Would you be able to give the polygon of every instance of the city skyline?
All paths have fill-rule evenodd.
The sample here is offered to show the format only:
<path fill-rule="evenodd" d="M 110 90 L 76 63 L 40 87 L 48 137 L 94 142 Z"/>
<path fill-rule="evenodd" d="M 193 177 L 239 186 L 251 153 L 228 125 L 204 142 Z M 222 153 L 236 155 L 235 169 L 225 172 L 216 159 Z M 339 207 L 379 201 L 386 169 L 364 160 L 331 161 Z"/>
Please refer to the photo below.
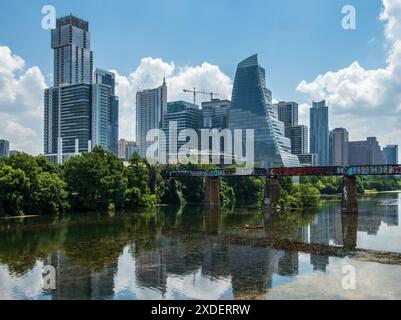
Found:
<path fill-rule="evenodd" d="M 121 98 L 122 108 L 120 138 L 133 139 L 135 130 L 132 126 L 134 113 L 135 95 L 138 88 L 142 85 L 146 88 L 152 88 L 155 82 L 160 83 L 161 76 L 166 75 L 169 92 L 168 101 L 181 100 L 191 101 L 191 96 L 182 92 L 182 88 L 197 86 L 197 88 L 216 91 L 216 82 L 220 84 L 217 90 L 222 96 L 221 98 L 230 98 L 233 81 L 233 70 L 239 60 L 255 52 L 248 50 L 255 50 L 264 58 L 268 53 L 262 48 L 251 48 L 245 50 L 248 52 L 235 61 L 225 62 L 226 66 L 219 67 L 220 63 L 213 64 L 213 62 L 202 64 L 190 63 L 187 69 L 179 70 L 180 64 L 166 62 L 161 53 L 159 58 L 153 58 L 147 57 L 142 59 L 136 71 L 127 76 L 117 72 L 116 77 L 116 92 Z M 28 109 L 37 101 L 36 94 L 42 95 L 40 90 L 34 90 L 37 88 L 42 89 L 43 85 L 50 86 L 52 82 L 43 74 L 51 63 L 44 64 L 37 67 L 32 66 L 29 53 L 20 55 L 15 52 L 11 42 L 0 32 L 1 60 L 9 62 L 11 66 L 11 77 L 24 89 L 24 81 L 30 84 L 29 89 L 25 96 L 30 98 L 29 94 L 36 96 L 28 106 L 22 106 L 28 111 L 24 121 L 19 121 L 17 112 L 8 110 L 7 95 L 0 94 L 2 98 L 1 102 L 7 107 L 0 112 L 5 115 L 6 125 L 0 131 L 0 137 L 11 142 L 12 148 L 33 153 L 43 153 L 41 146 L 41 131 L 38 127 L 37 121 L 41 126 L 41 117 L 40 102 L 34 111 Z M 274 92 L 278 92 L 277 96 L 273 95 L 274 100 L 297 101 L 300 105 L 300 123 L 310 126 L 307 119 L 313 95 L 310 91 L 323 91 L 327 93 L 330 116 L 330 128 L 345 127 L 350 131 L 350 140 L 363 140 L 368 136 L 377 136 L 381 145 L 387 145 L 391 138 L 393 143 L 400 144 L 396 139 L 399 128 L 382 133 L 388 127 L 394 127 L 393 122 L 389 121 L 387 127 L 372 132 L 372 126 L 360 124 L 362 122 L 377 122 L 371 114 L 365 113 L 366 117 L 355 117 L 346 118 L 352 110 L 347 112 L 347 106 L 342 105 L 341 99 L 336 100 L 327 85 L 327 75 L 319 78 L 313 82 L 314 75 L 307 76 L 310 82 L 298 81 L 298 94 L 300 90 L 310 97 L 293 99 L 292 94 L 282 95 L 283 87 L 276 89 L 277 84 L 290 77 L 285 75 L 272 77 L 281 69 L 285 68 L 285 64 L 275 65 L 275 58 L 270 61 L 261 58 L 261 64 L 267 68 L 268 87 Z M 383 1 L 385 8 L 378 23 L 380 28 L 387 27 L 381 36 L 389 45 L 393 44 L 395 53 L 397 48 L 395 43 L 396 37 L 395 30 L 397 26 L 393 26 L 385 22 L 396 16 L 396 5 Z M 50 33 L 40 29 L 41 37 L 47 37 L 47 43 L 38 42 L 38 46 L 45 56 L 51 53 L 47 46 Z M 96 39 L 102 36 L 102 30 L 96 30 L 97 18 L 88 19 L 91 25 L 96 24 L 92 29 L 93 39 L 91 45 L 96 47 Z M 359 20 L 358 28 L 354 31 L 339 30 L 345 38 L 351 37 L 352 32 L 356 33 L 366 22 Z M 118 59 L 108 59 L 104 66 L 109 70 L 115 65 L 120 69 Z M 341 74 L 346 76 L 348 71 L 361 71 L 355 63 L 349 69 L 345 63 Z M 369 7 L 371 14 L 375 13 L 377 19 L 377 9 L 381 10 L 381 4 L 378 0 L 374 8 Z M 399 113 L 391 110 L 398 106 L 389 106 L 388 111 L 383 113 L 393 117 Z M 338 23 L 330 28 L 341 28 L 341 10 L 338 10 Z M 80 11 L 87 12 L 85 7 L 75 11 L 71 10 L 76 16 L 81 16 Z M 390 72 L 390 67 L 395 67 L 390 63 L 397 63 L 390 60 L 386 69 L 377 69 Z M 10 76 L 10 72 L 6 70 L 0 76 L 5 79 Z M 355 1 L 355 6 L 361 8 L 362 3 Z M 29 144 L 23 145 L 26 138 L 30 138 Z M 38 14 L 38 28 L 40 28 L 40 20 L 39 9 Z M 56 8 L 65 6 L 56 2 Z M 215 49 L 216 55 L 221 55 L 220 50 Z M 213 80 L 208 82 L 203 80 L 207 77 Z M 20 98 L 21 93 L 17 93 L 16 100 Z M 354 120 L 359 121 L 356 125 L 352 124 Z M 333 79 L 340 74 L 332 74 Z M 211 55 L 207 52 L 204 59 Z M 343 114 L 337 112 L 343 108 Z M 96 66 L 103 65 L 97 61 Z M 307 5 L 311 5 L 311 1 L 307 1 Z M 138 48 L 145 45 L 137 44 Z M 153 68 L 154 72 L 147 74 Z M 365 134 L 367 129 L 371 134 Z M 29 11 L 33 9 L 29 5 Z M 192 56 L 188 54 L 188 60 Z M 379 63 L 385 63 L 385 59 Z M 321 73 L 324 74 L 324 66 Z M 299 73 L 298 69 L 293 72 Z M 349 98 L 346 94 L 344 99 Z M 13 6 L 9 5 L 11 11 Z M 309 103 L 307 108 L 305 102 Z M 302 75 L 299 79 L 304 79 Z M 359 93 L 363 96 L 364 92 Z"/>

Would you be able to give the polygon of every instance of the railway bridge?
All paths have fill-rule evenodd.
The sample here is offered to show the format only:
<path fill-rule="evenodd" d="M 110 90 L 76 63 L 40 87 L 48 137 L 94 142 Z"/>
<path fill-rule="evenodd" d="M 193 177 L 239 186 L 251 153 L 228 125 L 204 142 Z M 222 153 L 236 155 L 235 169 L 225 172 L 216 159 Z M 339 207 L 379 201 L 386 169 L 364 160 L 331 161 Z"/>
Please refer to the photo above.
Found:
<path fill-rule="evenodd" d="M 281 196 L 281 189 L 279 181 L 279 177 L 321 176 L 343 176 L 342 201 L 342 205 L 341 209 L 343 213 L 358 213 L 357 190 L 357 176 L 384 176 L 401 175 L 401 165 L 364 165 L 360 166 L 354 166 L 344 167 L 340 166 L 318 167 L 309 167 L 291 168 L 285 167 L 265 169 L 266 168 L 229 168 L 206 170 L 202 169 L 198 170 L 164 170 L 162 174 L 164 178 L 195 177 L 206 177 L 205 204 L 211 206 L 220 206 L 220 196 L 219 194 L 221 177 L 236 177 L 247 176 L 264 177 L 266 180 L 265 189 L 264 204 L 266 207 L 275 206 L 278 202 Z"/>

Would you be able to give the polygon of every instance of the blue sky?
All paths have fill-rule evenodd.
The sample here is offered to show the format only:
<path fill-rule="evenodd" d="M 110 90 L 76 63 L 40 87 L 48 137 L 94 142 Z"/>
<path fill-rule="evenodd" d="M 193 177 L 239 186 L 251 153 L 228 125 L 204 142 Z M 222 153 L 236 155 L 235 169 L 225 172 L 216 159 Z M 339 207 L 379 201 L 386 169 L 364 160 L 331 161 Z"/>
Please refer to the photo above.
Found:
<path fill-rule="evenodd" d="M 172 61 L 181 66 L 200 64 L 205 61 L 219 66 L 223 72 L 233 78 L 237 62 L 254 53 L 259 53 L 261 62 L 267 70 L 268 84 L 275 96 L 284 99 L 297 99 L 295 87 L 303 79 L 312 80 L 317 74 L 346 66 L 357 60 L 366 68 L 375 68 L 383 66 L 385 55 L 383 40 L 383 25 L 377 18 L 383 6 L 379 0 L 339 0 L 302 0 L 245 0 L 204 0 L 200 1 L 180 0 L 125 1 L 91 0 L 50 1 L 2 0 L 0 15 L 2 23 L 0 30 L 0 44 L 9 46 L 14 53 L 24 58 L 28 65 L 38 65 L 46 75 L 52 72 L 52 52 L 50 48 L 49 33 L 41 28 L 41 7 L 46 4 L 52 4 L 56 7 L 58 17 L 71 12 L 90 21 L 92 45 L 95 55 L 95 65 L 127 74 L 137 67 L 142 57 L 159 57 L 166 61 Z M 353 4 L 357 9 L 357 30 L 346 31 L 341 28 L 341 8 L 346 4 Z"/>
<path fill-rule="evenodd" d="M 90 22 L 92 49 L 94 53 L 94 66 L 117 71 L 117 92 L 120 97 L 120 138 L 134 139 L 134 109 L 135 93 L 149 73 L 146 87 L 159 85 L 164 74 L 167 78 L 169 100 L 180 99 L 192 100 L 190 96 L 182 94 L 182 89 L 196 87 L 200 89 L 217 91 L 228 97 L 238 62 L 257 52 L 260 62 L 267 72 L 267 83 L 276 100 L 293 100 L 299 103 L 301 122 L 308 125 L 308 111 L 312 100 L 326 99 L 329 103 L 331 128 L 342 127 L 349 129 L 351 140 L 364 139 L 368 136 L 377 136 L 383 146 L 391 141 L 401 144 L 401 129 L 398 122 L 401 112 L 401 11 L 401 0 L 166 0 L 114 0 L 68 0 L 50 1 L 2 0 L 0 4 L 0 118 L 5 119 L 0 131 L 0 137 L 11 140 L 15 147 L 34 153 L 42 152 L 43 89 L 51 84 L 51 75 L 53 71 L 53 53 L 50 47 L 50 31 L 41 29 L 42 7 L 49 4 L 55 6 L 59 17 L 72 13 Z M 357 19 L 356 30 L 344 30 L 341 24 L 343 16 L 341 11 L 344 5 L 355 6 Z"/>

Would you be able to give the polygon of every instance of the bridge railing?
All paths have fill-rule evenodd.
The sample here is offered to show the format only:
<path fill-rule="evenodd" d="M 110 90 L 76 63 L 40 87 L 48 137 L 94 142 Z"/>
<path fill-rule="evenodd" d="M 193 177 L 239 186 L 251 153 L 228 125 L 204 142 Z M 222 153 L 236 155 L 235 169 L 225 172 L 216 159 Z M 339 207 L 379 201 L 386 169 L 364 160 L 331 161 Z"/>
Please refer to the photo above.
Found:
<path fill-rule="evenodd" d="M 354 175 L 401 175 L 401 165 L 365 165 L 361 166 L 351 166 L 347 168 L 347 175 L 353 176 Z"/>
<path fill-rule="evenodd" d="M 338 166 L 312 167 L 306 167 L 292 168 L 284 167 L 267 169 L 263 168 L 238 168 L 216 169 L 206 170 L 208 169 L 192 170 L 166 170 L 162 171 L 162 175 L 166 178 L 173 177 L 219 177 L 242 176 L 248 176 L 267 177 L 274 176 L 278 177 L 283 176 L 357 176 L 380 175 L 401 175 L 401 165 L 364 165 L 362 166 L 352 166 L 348 167 Z"/>

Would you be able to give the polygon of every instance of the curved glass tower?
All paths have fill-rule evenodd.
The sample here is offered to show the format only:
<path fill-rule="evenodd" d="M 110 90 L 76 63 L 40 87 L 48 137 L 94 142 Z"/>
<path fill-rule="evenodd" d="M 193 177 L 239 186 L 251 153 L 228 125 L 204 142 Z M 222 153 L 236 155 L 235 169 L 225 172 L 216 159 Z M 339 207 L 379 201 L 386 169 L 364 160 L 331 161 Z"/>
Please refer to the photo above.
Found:
<path fill-rule="evenodd" d="M 231 130 L 238 129 L 254 129 L 254 135 L 255 143 L 254 147 L 255 153 L 255 162 L 264 167 L 299 167 L 300 163 L 296 155 L 291 154 L 291 144 L 289 139 L 285 137 L 284 126 L 283 122 L 278 120 L 277 106 L 274 106 L 271 102 L 271 92 L 266 88 L 265 71 L 259 64 L 256 53 L 238 64 L 233 88 L 232 99 L 232 103 L 229 121 L 229 127 Z"/>

